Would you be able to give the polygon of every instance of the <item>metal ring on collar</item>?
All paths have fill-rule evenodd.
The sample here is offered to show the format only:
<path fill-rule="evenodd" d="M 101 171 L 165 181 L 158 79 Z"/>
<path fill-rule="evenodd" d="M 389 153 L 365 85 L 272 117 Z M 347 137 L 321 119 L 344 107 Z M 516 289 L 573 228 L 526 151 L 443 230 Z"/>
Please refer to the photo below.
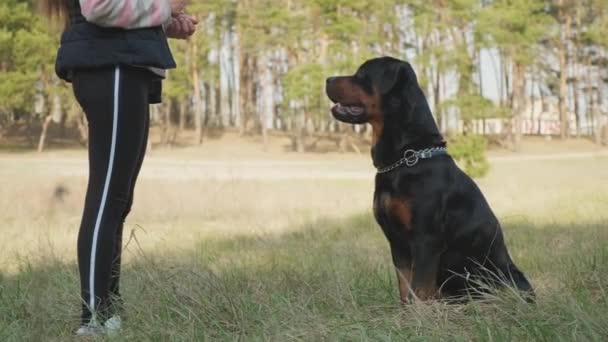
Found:
<path fill-rule="evenodd" d="M 418 153 L 417 151 L 409 149 L 404 152 L 404 158 L 407 165 L 408 166 L 410 167 L 415 165 L 418 161 L 419 160 Z"/>

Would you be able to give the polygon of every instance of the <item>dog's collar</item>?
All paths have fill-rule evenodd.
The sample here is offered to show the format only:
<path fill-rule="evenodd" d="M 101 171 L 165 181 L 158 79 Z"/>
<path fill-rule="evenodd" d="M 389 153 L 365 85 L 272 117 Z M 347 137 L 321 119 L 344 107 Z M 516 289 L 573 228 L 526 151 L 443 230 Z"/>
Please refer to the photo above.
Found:
<path fill-rule="evenodd" d="M 380 174 L 387 173 L 401 166 L 406 165 L 407 167 L 411 167 L 415 165 L 422 159 L 428 159 L 436 156 L 448 154 L 446 147 L 435 147 L 422 150 L 415 150 L 409 149 L 405 151 L 402 158 L 396 162 L 388 166 L 380 168 L 377 168 L 377 173 Z"/>

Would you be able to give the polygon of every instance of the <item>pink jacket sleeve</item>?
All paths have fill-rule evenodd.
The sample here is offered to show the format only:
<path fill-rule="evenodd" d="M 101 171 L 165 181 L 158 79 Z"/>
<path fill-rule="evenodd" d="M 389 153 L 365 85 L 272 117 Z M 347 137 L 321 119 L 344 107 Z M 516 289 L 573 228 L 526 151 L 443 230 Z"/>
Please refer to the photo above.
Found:
<path fill-rule="evenodd" d="M 131 29 L 160 26 L 166 23 L 171 18 L 171 9 L 169 0 L 79 0 L 83 16 L 90 22 L 105 27 L 115 27 L 127 29 Z"/>

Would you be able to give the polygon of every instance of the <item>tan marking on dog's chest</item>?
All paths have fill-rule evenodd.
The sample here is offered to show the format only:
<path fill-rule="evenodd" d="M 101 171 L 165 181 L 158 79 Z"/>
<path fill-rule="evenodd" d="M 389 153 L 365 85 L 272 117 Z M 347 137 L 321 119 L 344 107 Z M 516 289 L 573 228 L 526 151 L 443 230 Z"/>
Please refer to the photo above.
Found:
<path fill-rule="evenodd" d="M 392 216 L 398 220 L 404 227 L 408 231 L 412 229 L 412 214 L 411 201 L 407 199 L 388 196 L 383 198 L 383 206 L 388 212 Z"/>

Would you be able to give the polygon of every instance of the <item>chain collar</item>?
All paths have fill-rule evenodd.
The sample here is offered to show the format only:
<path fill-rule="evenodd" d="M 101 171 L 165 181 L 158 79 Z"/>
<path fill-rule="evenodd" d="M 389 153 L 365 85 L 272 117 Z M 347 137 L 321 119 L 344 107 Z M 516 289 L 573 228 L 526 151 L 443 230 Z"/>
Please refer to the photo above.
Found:
<path fill-rule="evenodd" d="M 403 156 L 400 160 L 389 166 L 377 169 L 377 173 L 381 174 L 389 172 L 405 164 L 407 167 L 411 167 L 417 164 L 420 159 L 427 159 L 439 155 L 447 154 L 447 147 L 435 147 L 417 151 L 415 150 L 409 149 L 404 152 Z"/>

